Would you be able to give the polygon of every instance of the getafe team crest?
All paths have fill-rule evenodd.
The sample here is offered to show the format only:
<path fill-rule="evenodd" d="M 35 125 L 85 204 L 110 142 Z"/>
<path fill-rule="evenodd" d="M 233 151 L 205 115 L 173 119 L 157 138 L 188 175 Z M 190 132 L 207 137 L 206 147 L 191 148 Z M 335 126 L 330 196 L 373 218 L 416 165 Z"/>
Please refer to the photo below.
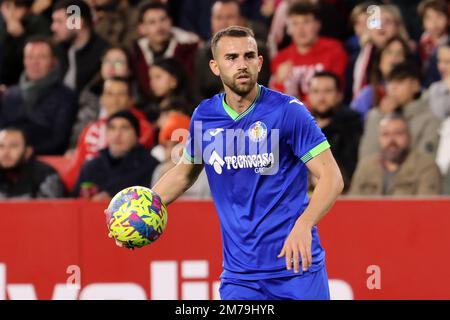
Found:
<path fill-rule="evenodd" d="M 267 128 L 265 124 L 261 121 L 258 121 L 253 124 L 252 124 L 248 130 L 248 135 L 251 140 L 255 142 L 259 142 L 264 140 L 267 136 Z"/>

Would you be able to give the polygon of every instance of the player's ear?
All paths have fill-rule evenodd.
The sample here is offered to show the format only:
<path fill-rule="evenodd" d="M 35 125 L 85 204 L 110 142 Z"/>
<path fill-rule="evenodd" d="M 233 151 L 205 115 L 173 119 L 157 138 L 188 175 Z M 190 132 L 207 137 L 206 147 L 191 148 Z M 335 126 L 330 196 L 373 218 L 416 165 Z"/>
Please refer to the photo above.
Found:
<path fill-rule="evenodd" d="M 258 72 L 260 72 L 262 68 L 262 66 L 264 62 L 263 56 L 261 55 L 259 55 L 258 58 L 259 61 L 258 66 Z"/>
<path fill-rule="evenodd" d="M 213 59 L 209 61 L 209 64 L 210 68 L 214 75 L 219 76 L 220 74 L 217 62 L 215 62 L 217 61 Z"/>

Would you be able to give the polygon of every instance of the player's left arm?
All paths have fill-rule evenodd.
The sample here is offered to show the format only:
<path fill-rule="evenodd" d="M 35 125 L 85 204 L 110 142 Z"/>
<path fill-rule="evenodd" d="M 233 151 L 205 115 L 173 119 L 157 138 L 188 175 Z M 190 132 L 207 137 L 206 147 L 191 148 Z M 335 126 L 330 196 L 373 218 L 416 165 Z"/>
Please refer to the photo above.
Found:
<path fill-rule="evenodd" d="M 285 256 L 287 269 L 290 270 L 294 264 L 294 272 L 299 272 L 299 259 L 301 258 L 303 272 L 306 271 L 312 264 L 312 256 L 311 249 L 312 239 L 311 230 L 326 214 L 332 206 L 343 189 L 344 185 L 341 173 L 329 148 L 308 161 L 306 165 L 312 174 L 318 178 L 318 182 L 311 197 L 309 204 L 303 213 L 298 219 L 285 242 L 283 247 L 278 257 L 280 258 Z"/>

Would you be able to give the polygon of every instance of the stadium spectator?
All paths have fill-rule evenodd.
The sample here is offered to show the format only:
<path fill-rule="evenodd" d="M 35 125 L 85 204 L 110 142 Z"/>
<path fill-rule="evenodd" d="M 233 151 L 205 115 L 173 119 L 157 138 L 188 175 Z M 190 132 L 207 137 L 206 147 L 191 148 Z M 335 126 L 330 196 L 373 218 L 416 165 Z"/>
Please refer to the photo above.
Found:
<path fill-rule="evenodd" d="M 53 32 L 53 37 L 56 42 L 60 44 L 60 58 L 62 69 L 63 82 L 70 88 L 74 90 L 78 93 L 89 83 L 100 70 L 101 60 L 102 55 L 109 46 L 107 42 L 97 35 L 93 28 L 93 20 L 90 8 L 87 3 L 82 0 L 61 0 L 55 4 L 53 9 L 51 29 Z M 80 13 L 80 20 L 68 14 L 67 8 L 72 5 L 78 6 Z"/>
<path fill-rule="evenodd" d="M 441 182 L 441 176 L 433 158 L 415 149 L 412 145 L 412 137 L 408 127 L 408 121 L 399 115 L 392 114 L 383 118 L 379 124 L 378 129 L 378 140 L 380 151 L 363 159 L 359 162 L 352 181 L 350 192 L 351 195 L 362 195 L 366 196 L 383 195 L 397 196 L 416 195 L 436 195 L 440 194 L 442 189 Z"/>
<path fill-rule="evenodd" d="M 404 63 L 407 59 L 411 59 L 411 54 L 407 43 L 400 36 L 395 36 L 389 39 L 383 48 L 376 52 L 370 74 L 369 79 L 369 84 L 366 85 L 353 100 L 351 104 L 351 108 L 361 114 L 362 118 L 365 120 L 368 112 L 372 107 L 378 105 L 385 94 L 386 86 L 385 79 L 395 65 L 400 63 Z"/>
<path fill-rule="evenodd" d="M 182 65 L 190 78 L 193 74 L 194 61 L 196 51 L 201 42 L 198 36 L 194 34 L 173 26 L 171 18 L 167 6 L 161 3 L 155 2 L 146 2 L 140 6 L 139 27 L 139 31 L 142 36 L 135 44 L 133 60 L 135 73 L 138 82 L 139 88 L 144 95 L 152 97 L 152 95 L 149 84 L 149 77 L 148 70 L 157 58 L 176 58 Z"/>
<path fill-rule="evenodd" d="M 188 111 L 190 111 L 191 105 L 187 103 L 185 99 L 181 98 L 174 97 L 167 100 L 163 101 L 160 105 L 159 115 L 157 121 L 156 119 L 155 125 L 160 132 L 165 126 L 170 116 L 175 113 L 179 115 L 183 120 L 184 116 L 188 116 L 192 113 Z M 158 161 L 163 162 L 165 161 L 165 149 L 161 144 L 157 144 L 156 146 L 151 149 L 151 153 Z"/>
<path fill-rule="evenodd" d="M 140 144 L 147 148 L 151 148 L 154 143 L 154 128 L 147 120 L 144 114 L 131 105 L 130 86 L 129 81 L 125 78 L 115 77 L 110 79 L 105 80 L 104 85 L 103 92 L 100 98 L 100 102 L 101 108 L 98 120 L 85 127 L 80 136 L 72 160 L 70 172 L 69 185 L 73 186 L 80 169 L 84 162 L 97 156 L 99 151 L 107 146 L 106 132 L 107 126 L 107 118 L 117 112 L 127 110 L 131 112 L 138 119 L 140 126 L 140 133 L 139 140 Z"/>
<path fill-rule="evenodd" d="M 187 105 L 190 99 L 189 98 L 187 87 L 187 77 L 180 63 L 176 60 L 172 58 L 165 58 L 156 60 L 149 70 L 150 86 L 154 97 L 152 103 L 149 104 L 146 110 L 147 116 L 152 120 L 156 120 L 159 116 L 163 108 L 169 104 L 172 100 L 184 101 L 183 105 Z M 188 110 L 187 114 L 192 110 Z"/>
<path fill-rule="evenodd" d="M 443 122 L 440 129 L 440 138 L 437 152 L 436 157 L 436 162 L 444 178 L 444 193 L 450 196 L 450 116 L 448 116 Z"/>
<path fill-rule="evenodd" d="M 441 80 L 432 84 L 429 88 L 428 93 L 429 95 L 430 107 L 434 114 L 438 117 L 442 119 L 450 116 L 450 42 L 440 45 L 437 51 L 438 63 L 438 67 L 441 78 Z"/>
<path fill-rule="evenodd" d="M 212 58 L 211 45 L 209 40 L 204 47 L 200 48 L 197 52 L 195 62 L 195 96 L 200 101 L 213 95 L 223 90 L 222 84 L 219 78 L 214 75 L 210 70 L 209 66 L 209 62 Z M 233 25 L 245 26 L 252 28 L 251 22 L 247 21 L 241 12 L 241 6 L 239 0 L 217 0 L 211 8 L 211 33 L 214 34 L 220 30 Z M 263 85 L 267 86 L 270 78 L 270 63 L 267 49 L 263 41 L 259 41 L 256 35 L 259 50 L 259 54 L 263 56 L 264 62 L 262 69 L 259 75 L 259 83 Z"/>
<path fill-rule="evenodd" d="M 153 174 L 151 186 L 153 185 L 170 169 L 174 167 L 179 159 L 182 155 L 183 149 L 189 130 L 190 118 L 182 113 L 171 111 L 164 123 L 159 134 L 159 144 L 163 147 L 164 153 L 163 162 L 157 166 Z M 204 170 L 193 185 L 183 194 L 182 198 L 197 199 L 207 199 L 211 197 L 210 190 L 206 174 Z"/>
<path fill-rule="evenodd" d="M 440 120 L 431 112 L 426 94 L 422 94 L 420 82 L 420 71 L 414 65 L 407 63 L 403 63 L 395 66 L 387 78 L 387 86 L 386 94 L 381 101 L 379 106 L 370 110 L 367 119 L 363 136 L 361 140 L 359 151 L 359 159 L 378 152 L 379 148 L 377 141 L 377 132 L 379 123 L 385 114 L 395 112 L 403 114 L 410 130 L 412 148 L 434 157 L 436 153 L 439 138 L 438 131 L 440 124 Z"/>
<path fill-rule="evenodd" d="M 98 120 L 100 108 L 99 98 L 102 92 L 104 80 L 113 78 L 114 77 L 122 77 L 131 78 L 131 66 L 130 57 L 126 49 L 120 46 L 112 46 L 106 51 L 101 60 L 100 72 L 81 92 L 78 100 L 79 106 L 76 121 L 73 127 L 70 142 L 71 148 L 74 148 L 79 136 L 86 125 L 90 122 Z M 132 81 L 132 93 L 137 92 L 133 82 Z M 137 94 L 132 94 L 133 98 L 135 98 Z"/>
<path fill-rule="evenodd" d="M 350 57 L 351 57 L 358 53 L 361 48 L 361 42 L 367 35 L 368 31 L 367 24 L 368 14 L 367 10 L 371 4 L 370 2 L 364 2 L 354 6 L 351 12 L 349 17 L 352 27 L 354 33 L 351 37 L 346 40 L 345 45 L 347 51 Z"/>
<path fill-rule="evenodd" d="M 38 15 L 33 14 L 31 7 L 33 4 L 33 0 L 3 0 L 1 6 L 2 21 L 0 23 L 0 42 L 5 44 L 2 48 L 1 72 L 0 83 L 8 86 L 17 84 L 20 76 L 23 70 L 23 50 L 26 38 L 36 35 L 50 35 L 49 23 L 46 19 Z"/>
<path fill-rule="evenodd" d="M 320 36 L 336 38 L 340 40 L 344 40 L 346 31 L 343 27 L 345 24 L 344 19 L 340 10 L 339 5 L 335 0 L 333 4 L 329 1 L 311 0 L 284 0 L 277 4 L 271 22 L 268 38 L 268 42 L 270 50 L 270 55 L 273 57 L 282 49 L 289 45 L 290 41 L 290 35 L 286 33 L 286 29 L 287 25 L 289 8 L 296 3 L 302 2 L 306 4 L 312 4 L 316 6 L 317 10 L 317 16 L 321 23 Z"/>
<path fill-rule="evenodd" d="M 439 45 L 449 41 L 448 29 L 449 19 L 449 11 L 448 6 L 445 0 L 424 0 L 419 5 L 417 9 L 423 25 L 424 31 L 420 39 L 419 46 L 419 50 L 420 56 L 424 65 L 425 69 L 428 67 L 429 63 L 428 61 L 431 55 Z"/>
<path fill-rule="evenodd" d="M 132 112 L 124 110 L 113 114 L 106 120 L 106 135 L 107 147 L 99 151 L 98 156 L 87 162 L 83 165 L 77 182 L 73 192 L 73 196 L 79 196 L 96 200 L 109 199 L 122 189 L 133 185 L 150 186 L 152 173 L 159 162 L 151 156 L 149 151 L 139 143 L 140 129 L 140 125 L 139 121 Z"/>
<path fill-rule="evenodd" d="M 314 73 L 320 71 L 330 71 L 336 74 L 341 79 L 343 79 L 347 60 L 347 55 L 341 43 L 336 40 L 322 37 L 318 37 L 321 24 L 319 18 L 316 6 L 308 3 L 299 2 L 294 4 L 289 8 L 288 17 L 288 32 L 293 41 L 288 47 L 280 51 L 274 58 L 271 65 L 272 75 L 270 86 L 285 93 L 296 96 L 302 100 L 306 100 L 310 80 Z"/>
<path fill-rule="evenodd" d="M 123 46 L 128 49 L 131 50 L 133 43 L 138 37 L 137 30 L 139 13 L 137 9 L 129 5 L 128 1 L 112 0 L 90 0 L 89 2 L 94 12 L 95 18 L 94 28 L 97 34 L 104 39 L 110 44 L 114 46 Z"/>
<path fill-rule="evenodd" d="M 342 104 L 342 94 L 340 91 L 340 83 L 339 79 L 335 74 L 328 72 L 320 72 L 315 74 L 311 80 L 309 95 L 309 104 L 312 114 L 316 120 L 317 124 L 322 130 L 330 144 L 332 152 L 341 170 L 345 186 L 344 190 L 348 190 L 352 175 L 355 169 L 357 160 L 359 141 L 363 130 L 359 115 Z"/>
<path fill-rule="evenodd" d="M 25 69 L 20 78 L 19 84 L 11 87 L 5 92 L 1 100 L 0 117 L 0 127 L 11 125 L 23 128 L 29 138 L 30 145 L 33 146 L 34 152 L 39 155 L 60 154 L 64 153 L 67 147 L 76 111 L 76 98 L 74 92 L 59 82 L 59 73 L 54 48 L 50 40 L 44 37 L 37 36 L 28 40 L 24 48 L 24 62 Z"/>
<path fill-rule="evenodd" d="M 64 187 L 56 171 L 47 165 L 37 160 L 33 155 L 33 149 L 29 144 L 26 137 L 26 133 L 21 129 L 16 127 L 8 127 L 0 130 L 0 199 L 13 198 L 29 199 L 34 198 L 56 198 L 63 197 L 65 193 Z"/>
<path fill-rule="evenodd" d="M 182 0 L 180 8 L 178 25 L 184 29 L 196 33 L 204 40 L 210 39 L 213 35 L 211 25 L 211 11 L 217 0 L 204 0 L 200 1 L 196 0 Z M 252 30 L 254 27 L 255 36 L 258 38 L 267 38 L 267 31 L 264 25 L 262 25 L 263 18 L 260 13 L 261 0 L 239 0 L 242 16 L 250 22 Z"/>
<path fill-rule="evenodd" d="M 362 37 L 360 42 L 361 48 L 359 52 L 351 57 L 346 71 L 345 92 L 345 100 L 348 101 L 357 96 L 362 88 L 369 83 L 369 75 L 376 52 L 386 45 L 387 41 L 394 36 L 400 36 L 406 43 L 410 44 L 410 40 L 402 18 L 401 13 L 397 6 L 390 4 L 384 4 L 378 6 L 380 14 L 380 20 L 372 19 L 367 22 L 371 25 L 366 35 Z"/>

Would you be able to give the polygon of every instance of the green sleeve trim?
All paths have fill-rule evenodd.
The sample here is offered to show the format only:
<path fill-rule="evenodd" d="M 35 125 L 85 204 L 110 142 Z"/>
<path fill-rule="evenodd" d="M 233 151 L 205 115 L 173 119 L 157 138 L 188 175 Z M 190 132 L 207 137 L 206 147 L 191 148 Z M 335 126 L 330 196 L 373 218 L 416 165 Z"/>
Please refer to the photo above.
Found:
<path fill-rule="evenodd" d="M 192 163 L 194 163 L 194 157 L 191 156 L 185 148 L 183 150 L 183 155 L 186 159 Z"/>
<path fill-rule="evenodd" d="M 330 145 L 328 141 L 326 140 L 316 146 L 300 158 L 303 163 L 305 163 L 309 161 L 324 151 L 330 148 Z"/>

